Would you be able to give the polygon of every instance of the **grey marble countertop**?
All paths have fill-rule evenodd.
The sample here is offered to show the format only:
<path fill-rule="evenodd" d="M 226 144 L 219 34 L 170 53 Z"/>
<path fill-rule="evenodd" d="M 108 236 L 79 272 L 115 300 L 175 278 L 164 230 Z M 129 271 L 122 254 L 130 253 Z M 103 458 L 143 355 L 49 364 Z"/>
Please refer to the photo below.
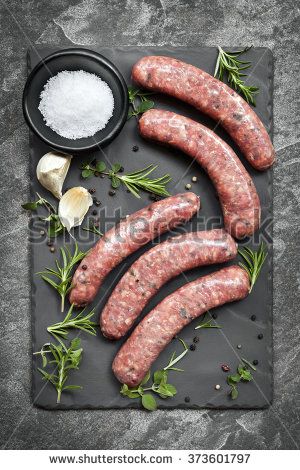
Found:
<path fill-rule="evenodd" d="M 1 446 L 6 448 L 39 449 L 51 448 L 90 449 L 163 449 L 167 448 L 246 449 L 295 449 L 300 447 L 300 419 L 299 378 L 300 374 L 299 267 L 300 175 L 298 102 L 299 88 L 299 13 L 293 0 L 263 0 L 259 2 L 244 0 L 229 1 L 147 0 L 48 0 L 25 2 L 5 0 L 1 4 L 1 110 L 0 114 L 1 144 L 0 176 L 1 182 L 1 285 L 0 368 Z M 22 116 L 21 97 L 26 75 L 26 50 L 29 45 L 66 45 L 194 45 L 244 45 L 267 46 L 272 49 L 275 59 L 274 115 L 274 140 L 278 162 L 274 171 L 274 237 L 275 259 L 274 282 L 274 403 L 269 409 L 258 411 L 235 410 L 159 411 L 154 414 L 130 410 L 50 412 L 33 407 L 30 399 L 31 373 L 30 342 L 30 315 L 28 246 L 25 242 L 27 234 L 27 216 L 20 211 L 20 204 L 28 198 L 29 185 L 28 164 L 28 131 Z"/>

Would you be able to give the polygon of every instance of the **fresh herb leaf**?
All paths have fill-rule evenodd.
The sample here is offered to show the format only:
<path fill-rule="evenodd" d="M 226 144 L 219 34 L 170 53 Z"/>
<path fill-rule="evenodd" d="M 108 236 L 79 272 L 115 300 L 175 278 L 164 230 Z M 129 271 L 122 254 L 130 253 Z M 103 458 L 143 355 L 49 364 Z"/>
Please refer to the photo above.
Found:
<path fill-rule="evenodd" d="M 76 264 L 82 260 L 86 255 L 88 253 L 79 251 L 77 243 L 75 241 L 75 249 L 72 255 L 68 247 L 60 248 L 62 259 L 62 265 L 57 259 L 55 262 L 57 270 L 50 268 L 46 268 L 45 271 L 36 273 L 41 275 L 42 279 L 56 289 L 59 294 L 61 298 L 61 313 L 64 309 L 65 298 L 71 289 L 72 271 Z M 51 276 L 50 278 L 49 275 L 54 277 L 54 280 Z"/>
<path fill-rule="evenodd" d="M 35 211 L 40 206 L 44 206 L 47 210 L 49 214 L 47 217 L 41 217 L 39 218 L 48 224 L 48 235 L 51 239 L 55 237 L 64 231 L 64 227 L 61 222 L 57 213 L 57 209 L 48 201 L 44 198 L 43 198 L 37 193 L 38 199 L 35 201 L 26 203 L 21 206 L 26 210 Z"/>
<path fill-rule="evenodd" d="M 95 336 L 96 335 L 96 331 L 95 327 L 99 325 L 89 319 L 95 314 L 95 308 L 89 313 L 85 315 L 83 310 L 72 318 L 72 315 L 74 304 L 72 304 L 69 309 L 63 321 L 59 322 L 48 327 L 47 331 L 55 337 L 59 342 L 61 338 L 66 339 L 68 334 L 68 329 L 79 329 L 88 333 Z"/>
<path fill-rule="evenodd" d="M 86 231 L 97 234 L 99 236 L 103 236 L 103 233 L 97 228 L 93 222 L 91 222 L 89 226 L 90 227 L 83 227 L 83 230 Z"/>
<path fill-rule="evenodd" d="M 149 370 L 142 381 L 141 381 L 140 385 L 144 385 L 150 380 L 151 374 L 150 370 Z"/>
<path fill-rule="evenodd" d="M 140 189 L 161 196 L 168 196 L 170 195 L 166 188 L 166 186 L 172 179 L 168 173 L 161 177 L 152 179 L 148 176 L 157 169 L 157 165 L 150 165 L 140 170 L 126 174 L 119 174 L 121 167 L 120 163 L 113 164 L 111 170 L 105 171 L 106 167 L 104 162 L 97 162 L 95 166 L 93 166 L 89 163 L 85 163 L 80 167 L 82 177 L 88 177 L 97 172 L 107 176 L 111 179 L 111 184 L 114 189 L 117 189 L 122 183 L 135 197 L 140 198 L 139 191 Z"/>
<path fill-rule="evenodd" d="M 69 348 L 66 347 L 63 343 L 58 345 L 51 343 L 47 344 L 47 349 L 44 349 L 43 352 L 33 353 L 36 354 L 41 354 L 43 358 L 43 368 L 44 369 L 38 368 L 38 371 L 42 374 L 44 379 L 50 382 L 55 388 L 57 392 L 57 403 L 60 403 L 62 391 L 80 389 L 83 387 L 76 385 L 64 385 L 68 379 L 69 370 L 78 369 L 80 364 L 83 350 L 80 347 L 80 339 L 76 339 L 71 341 Z M 44 356 L 50 353 L 52 357 L 48 364 L 55 364 L 55 370 L 51 373 L 49 373 L 44 370 L 47 364 L 44 361 Z"/>
<path fill-rule="evenodd" d="M 253 377 L 251 373 L 248 369 L 248 367 L 249 367 L 253 368 L 252 364 L 248 361 L 244 359 L 241 360 L 246 364 L 239 364 L 237 368 L 237 373 L 232 375 L 227 376 L 227 380 L 228 386 L 229 384 L 231 388 L 229 393 L 232 399 L 236 399 L 238 397 L 238 393 L 237 384 L 241 382 L 249 382 L 253 380 Z M 255 368 L 252 370 L 256 370 Z"/>
<path fill-rule="evenodd" d="M 195 330 L 200 329 L 214 328 L 221 329 L 222 327 L 218 325 L 214 324 L 212 324 L 213 320 L 214 319 L 210 319 L 210 320 L 204 323 L 203 322 L 196 327 L 195 326 Z"/>
<path fill-rule="evenodd" d="M 128 87 L 128 92 L 129 102 L 130 104 L 132 109 L 129 110 L 128 115 L 128 119 L 129 119 L 133 116 L 137 116 L 154 107 L 154 102 L 148 99 L 148 96 L 152 95 L 154 93 L 148 92 L 144 92 L 134 88 L 135 87 Z"/>
<path fill-rule="evenodd" d="M 259 248 L 256 252 L 247 247 L 243 249 L 238 249 L 238 252 L 245 262 L 245 264 L 240 262 L 239 265 L 246 270 L 248 274 L 250 282 L 250 288 L 249 293 L 252 291 L 253 287 L 259 276 L 262 267 L 264 263 L 267 256 L 267 252 L 265 251 L 265 247 L 263 243 L 261 243 Z"/>
<path fill-rule="evenodd" d="M 242 361 L 254 371 L 256 371 L 256 367 L 248 361 L 246 359 L 242 358 L 241 359 Z"/>
<path fill-rule="evenodd" d="M 157 409 L 157 404 L 155 398 L 150 394 L 144 394 L 142 397 L 142 404 L 144 408 L 150 411 L 153 411 Z"/>
<path fill-rule="evenodd" d="M 218 50 L 219 52 L 214 73 L 214 77 L 216 77 L 220 80 L 223 80 L 225 72 L 227 73 L 227 79 L 229 83 L 235 90 L 240 92 L 244 97 L 247 102 L 255 106 L 256 105 L 254 96 L 259 92 L 259 88 L 255 86 L 246 86 L 244 81 L 241 77 L 248 77 L 243 71 L 247 69 L 251 66 L 251 62 L 247 61 L 242 61 L 238 59 L 239 56 L 250 49 L 250 47 L 245 48 L 244 50 L 231 52 L 226 52 L 218 45 Z"/>

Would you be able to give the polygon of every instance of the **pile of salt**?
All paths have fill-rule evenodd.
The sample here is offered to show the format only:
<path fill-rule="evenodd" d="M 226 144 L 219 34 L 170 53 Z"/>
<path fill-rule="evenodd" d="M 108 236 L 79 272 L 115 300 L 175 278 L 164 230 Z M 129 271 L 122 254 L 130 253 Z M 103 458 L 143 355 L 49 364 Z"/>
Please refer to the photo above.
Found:
<path fill-rule="evenodd" d="M 47 126 L 61 136 L 70 139 L 75 139 L 93 136 L 97 132 L 105 127 L 112 116 L 114 107 L 114 100 L 112 92 L 108 84 L 95 75 L 81 70 L 79 71 L 63 71 L 48 80 L 40 96 L 41 100 L 39 105 L 39 109 L 42 114 Z"/>

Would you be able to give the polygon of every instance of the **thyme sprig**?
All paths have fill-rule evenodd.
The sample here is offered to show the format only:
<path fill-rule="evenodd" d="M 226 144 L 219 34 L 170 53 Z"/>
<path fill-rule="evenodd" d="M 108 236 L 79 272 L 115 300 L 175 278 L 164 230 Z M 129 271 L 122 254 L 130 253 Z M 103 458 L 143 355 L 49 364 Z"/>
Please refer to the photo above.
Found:
<path fill-rule="evenodd" d="M 247 86 L 242 78 L 247 76 L 243 71 L 247 69 L 251 66 L 251 62 L 247 61 L 242 61 L 238 59 L 239 56 L 250 49 L 250 47 L 246 47 L 245 49 L 238 51 L 229 52 L 225 52 L 219 45 L 218 50 L 219 52 L 214 72 L 214 76 L 223 81 L 225 72 L 227 75 L 227 79 L 229 83 L 235 90 L 240 92 L 244 97 L 247 102 L 255 106 L 256 105 L 254 96 L 259 92 L 259 88 L 255 86 Z"/>
<path fill-rule="evenodd" d="M 84 315 L 84 309 L 76 315 L 77 316 L 72 317 L 73 312 L 74 304 L 72 304 L 69 309 L 64 319 L 60 322 L 54 324 L 48 327 L 47 330 L 57 341 L 61 342 L 61 337 L 64 341 L 66 339 L 69 331 L 69 329 L 79 329 L 92 335 L 96 336 L 96 330 L 95 328 L 98 324 L 90 320 L 95 314 L 95 308 L 91 310 L 88 314 Z"/>
<path fill-rule="evenodd" d="M 150 92 L 144 92 L 140 90 L 130 86 L 128 88 L 128 92 L 129 102 L 131 106 L 131 108 L 128 113 L 128 119 L 129 119 L 133 116 L 138 116 L 138 115 L 143 113 L 154 107 L 154 102 L 148 99 L 148 96 L 152 95 L 154 93 Z"/>
<path fill-rule="evenodd" d="M 261 243 L 258 251 L 254 251 L 248 247 L 242 249 L 238 249 L 238 252 L 245 262 L 245 264 L 240 262 L 239 265 L 246 270 L 248 274 L 250 282 L 250 288 L 249 293 L 252 291 L 253 287 L 256 282 L 258 278 L 263 265 L 267 256 L 267 252 L 265 250 L 265 244 Z"/>
<path fill-rule="evenodd" d="M 229 384 L 231 388 L 230 393 L 229 393 L 232 399 L 236 399 L 238 396 L 238 391 L 237 384 L 242 381 L 243 382 L 249 382 L 253 380 L 253 376 L 249 370 L 249 366 L 252 370 L 256 371 L 256 369 L 250 362 L 245 359 L 241 358 L 244 364 L 240 364 L 237 368 L 237 373 L 229 376 L 228 375 L 227 380 L 228 386 Z"/>
<path fill-rule="evenodd" d="M 46 267 L 44 271 L 36 273 L 41 275 L 42 279 L 53 287 L 59 294 L 61 298 L 61 312 L 65 311 L 64 310 L 65 298 L 71 289 L 72 271 L 76 264 L 82 260 L 86 256 L 87 252 L 81 252 L 78 247 L 78 245 L 75 241 L 75 248 L 73 254 L 71 252 L 68 247 L 62 248 L 61 246 L 60 250 L 62 258 L 62 265 L 57 259 L 55 263 L 57 270 L 50 268 Z M 55 282 L 49 275 L 54 276 L 59 282 Z"/>
<path fill-rule="evenodd" d="M 176 395 L 177 391 L 174 385 L 167 383 L 169 370 L 181 372 L 184 370 L 173 366 L 184 357 L 188 353 L 188 348 L 185 342 L 181 339 L 177 338 L 183 346 L 184 351 L 176 357 L 176 352 L 173 353 L 166 367 L 161 370 L 154 371 L 153 378 L 150 370 L 141 382 L 137 387 L 130 388 L 125 384 L 123 384 L 120 391 L 121 395 L 134 399 L 136 398 L 140 398 L 143 407 L 149 411 L 153 411 L 157 409 L 157 403 L 153 394 L 157 395 L 161 398 L 166 399 Z M 145 387 L 149 382 L 152 377 L 152 385 L 150 382 L 149 386 Z M 146 392 L 153 392 L 149 393 Z"/>
<path fill-rule="evenodd" d="M 46 380 L 54 386 L 57 392 L 57 403 L 60 403 L 62 392 L 68 390 L 75 390 L 82 389 L 82 387 L 78 385 L 65 385 L 69 375 L 69 370 L 78 369 L 81 361 L 83 349 L 80 346 L 80 339 L 77 338 L 72 340 L 68 348 L 63 344 L 56 345 L 52 343 L 48 343 L 38 352 L 33 354 L 41 354 L 43 361 L 43 369 L 38 367 L 38 371 L 42 374 L 44 380 Z M 54 372 L 50 373 L 44 370 L 48 364 L 50 365 L 55 364 Z M 47 357 L 50 353 L 52 358 L 50 361 Z"/>
<path fill-rule="evenodd" d="M 107 169 L 105 162 L 99 161 L 94 164 L 85 162 L 80 166 L 82 178 L 88 178 L 94 175 L 96 176 L 100 174 L 107 175 L 110 179 L 112 188 L 117 189 L 122 183 L 135 197 L 140 198 L 139 189 L 162 196 L 168 196 L 170 195 L 165 186 L 173 179 L 167 174 L 161 177 L 152 179 L 148 177 L 157 169 L 158 165 L 150 165 L 140 170 L 125 174 L 121 174 L 122 166 L 118 163 L 112 165 L 111 170 Z"/>
<path fill-rule="evenodd" d="M 47 209 L 49 215 L 46 217 L 41 217 L 39 218 L 48 224 L 48 231 L 47 233 L 50 238 L 53 238 L 58 235 L 64 232 L 65 229 L 59 218 L 57 210 L 50 202 L 41 196 L 36 192 L 38 199 L 22 204 L 22 208 L 26 210 L 32 211 L 36 211 L 40 205 Z"/>

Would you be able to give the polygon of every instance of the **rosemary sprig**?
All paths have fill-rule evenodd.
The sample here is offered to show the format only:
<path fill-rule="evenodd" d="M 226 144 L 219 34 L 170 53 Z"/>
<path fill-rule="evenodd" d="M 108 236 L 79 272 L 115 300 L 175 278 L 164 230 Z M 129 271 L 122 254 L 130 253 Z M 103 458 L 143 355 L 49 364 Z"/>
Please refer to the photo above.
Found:
<path fill-rule="evenodd" d="M 72 271 L 75 265 L 85 257 L 87 253 L 79 251 L 77 243 L 75 241 L 75 247 L 74 252 L 72 255 L 68 247 L 62 248 L 61 246 L 60 250 L 62 257 L 62 266 L 57 259 L 55 262 L 57 270 L 47 267 L 44 272 L 39 272 L 36 274 L 40 274 L 43 280 L 50 284 L 53 288 L 57 290 L 61 298 L 61 313 L 64 309 L 65 298 L 71 289 Z M 59 280 L 56 282 L 50 277 L 47 276 L 49 275 L 53 276 Z"/>
<path fill-rule="evenodd" d="M 82 387 L 77 385 L 64 385 L 68 379 L 69 370 L 78 369 L 80 364 L 83 350 L 80 347 L 80 339 L 76 338 L 71 341 L 69 348 L 68 348 L 63 344 L 56 345 L 52 343 L 48 343 L 38 352 L 33 354 L 41 354 L 43 361 L 43 369 L 38 368 L 38 371 L 42 374 L 44 379 L 50 382 L 55 388 L 57 392 L 57 403 L 60 403 L 62 391 L 71 390 L 82 389 Z M 46 372 L 44 369 L 48 364 L 55 364 L 55 370 L 51 373 Z M 51 353 L 52 359 L 48 362 L 47 355 Z"/>
<path fill-rule="evenodd" d="M 49 214 L 47 217 L 40 217 L 41 220 L 48 223 L 48 237 L 52 238 L 64 232 L 64 227 L 61 222 L 58 215 L 57 210 L 51 203 L 37 193 L 38 199 L 21 205 L 24 210 L 34 211 L 40 206 L 42 206 L 46 208 Z"/>
<path fill-rule="evenodd" d="M 171 181 L 171 176 L 167 174 L 161 177 L 153 179 L 149 178 L 150 174 L 157 169 L 157 165 L 150 165 L 140 170 L 126 174 L 121 174 L 122 165 L 118 163 L 112 165 L 111 169 L 107 171 L 105 162 L 99 161 L 94 165 L 87 163 L 83 163 L 81 167 L 81 176 L 84 178 L 88 178 L 94 175 L 103 174 L 109 177 L 111 181 L 111 186 L 116 189 L 123 183 L 126 187 L 135 197 L 140 198 L 139 189 L 162 196 L 168 196 L 170 195 L 165 186 Z"/>
<path fill-rule="evenodd" d="M 204 322 L 200 323 L 196 328 L 195 326 L 195 330 L 199 329 L 214 328 L 221 329 L 222 327 L 218 325 L 214 324 L 212 324 L 213 320 L 213 318 L 212 318 L 206 322 L 202 323 Z"/>
<path fill-rule="evenodd" d="M 89 227 L 83 227 L 82 229 L 85 231 L 87 231 L 95 234 L 99 236 L 103 236 L 103 233 L 101 232 L 100 231 L 93 222 L 91 223 L 90 223 Z"/>
<path fill-rule="evenodd" d="M 141 114 L 154 107 L 154 102 L 148 99 L 148 96 L 152 95 L 154 93 L 150 92 L 143 92 L 138 89 L 136 89 L 133 87 L 128 87 L 128 92 L 129 102 L 130 104 L 132 109 L 129 110 L 128 115 L 128 119 L 129 119 L 133 116 L 137 116 Z"/>
<path fill-rule="evenodd" d="M 218 45 L 218 50 L 219 52 L 216 64 L 214 73 L 214 77 L 216 77 L 220 80 L 223 80 L 225 72 L 227 73 L 227 79 L 229 83 L 233 88 L 241 93 L 244 97 L 247 102 L 255 106 L 256 105 L 254 95 L 258 93 L 259 88 L 255 86 L 247 86 L 242 78 L 247 76 L 243 71 L 247 69 L 251 66 L 251 62 L 247 61 L 242 61 L 238 59 L 239 56 L 250 49 L 250 47 L 246 47 L 246 48 L 240 51 L 226 52 Z"/>
<path fill-rule="evenodd" d="M 238 252 L 242 257 L 245 261 L 245 264 L 240 262 L 239 265 L 245 269 L 248 274 L 250 282 L 250 288 L 249 293 L 252 291 L 253 287 L 259 276 L 262 267 L 264 263 L 267 256 L 267 252 L 265 251 L 265 247 L 263 243 L 261 243 L 259 248 L 256 252 L 247 247 L 243 249 L 238 249 Z"/>
<path fill-rule="evenodd" d="M 63 321 L 59 322 L 48 327 L 47 331 L 54 336 L 57 341 L 61 342 L 61 338 L 66 339 L 68 334 L 68 329 L 79 329 L 88 333 L 95 336 L 96 332 L 95 326 L 98 324 L 89 319 L 95 314 L 95 309 L 92 309 L 92 311 L 86 315 L 84 315 L 84 310 L 83 310 L 75 316 L 73 318 L 72 316 L 74 304 L 72 304 L 69 309 Z"/>
<path fill-rule="evenodd" d="M 181 369 L 175 368 L 174 365 L 184 357 L 188 353 L 188 348 L 185 342 L 181 338 L 176 338 L 180 341 L 184 348 L 183 352 L 177 356 L 175 352 L 172 355 L 166 367 L 161 370 L 154 371 L 152 384 L 147 387 L 143 387 L 151 380 L 151 372 L 149 371 L 141 382 L 137 387 L 130 388 L 125 384 L 123 384 L 120 391 L 121 395 L 131 398 L 140 398 L 143 407 L 148 410 L 152 411 L 157 409 L 157 403 L 153 394 L 157 394 L 164 399 L 175 396 L 177 392 L 176 388 L 171 384 L 167 383 L 169 370 L 178 371 L 184 371 Z M 144 392 L 153 392 L 151 393 L 146 393 Z"/>

